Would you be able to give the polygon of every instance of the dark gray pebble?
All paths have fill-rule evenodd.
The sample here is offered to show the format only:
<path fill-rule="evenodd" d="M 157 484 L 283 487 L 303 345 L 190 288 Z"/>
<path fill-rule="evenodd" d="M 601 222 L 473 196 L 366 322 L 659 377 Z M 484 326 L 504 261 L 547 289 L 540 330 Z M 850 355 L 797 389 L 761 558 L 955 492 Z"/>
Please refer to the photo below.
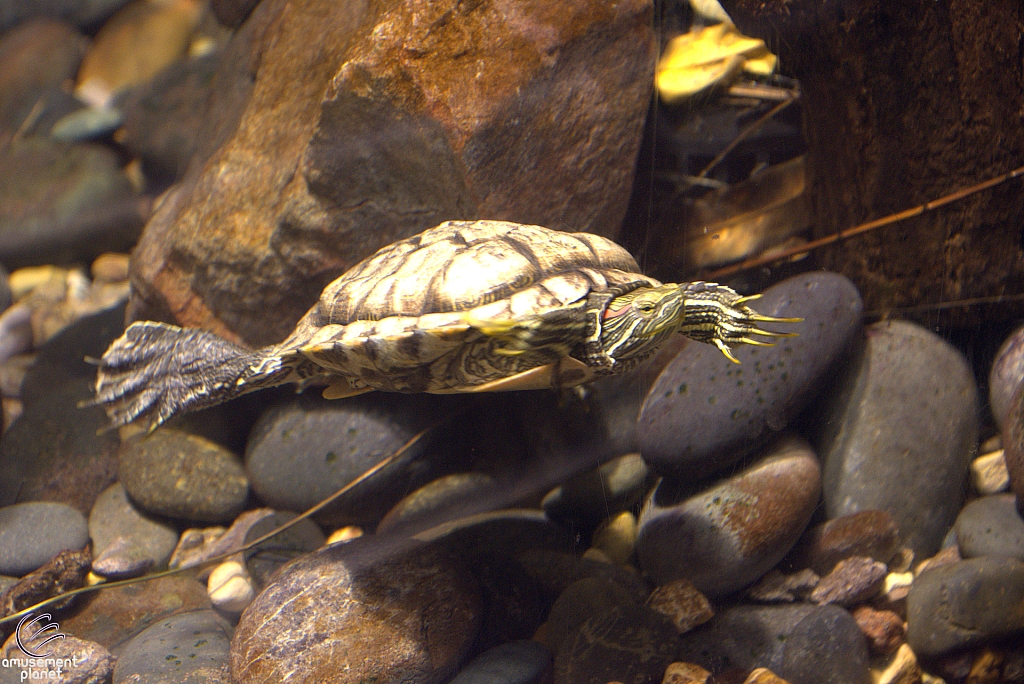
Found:
<path fill-rule="evenodd" d="M 606 517 L 637 506 L 653 485 L 655 479 L 639 453 L 629 453 L 615 458 L 599 467 L 572 478 L 547 494 L 542 504 L 546 514 L 554 521 L 586 529 L 593 529 Z"/>
<path fill-rule="evenodd" d="M 288 565 L 243 613 L 234 633 L 231 650 L 232 674 L 237 684 L 276 683 L 284 681 L 328 681 L 343 684 L 371 681 L 394 682 L 403 681 L 440 682 L 451 676 L 474 642 L 480 619 L 480 599 L 473 578 L 456 559 L 432 546 L 409 541 L 363 537 L 348 543 L 329 546 Z"/>
<path fill-rule="evenodd" d="M 248 482 L 240 460 L 224 448 L 206 439 L 170 428 L 164 428 L 151 434 L 138 437 L 125 442 L 121 451 L 119 478 L 128 494 L 139 507 L 149 513 L 180 519 L 213 523 L 230 521 L 241 512 L 248 496 Z"/>
<path fill-rule="evenodd" d="M 85 517 L 78 511 L 63 504 L 51 502 L 29 502 L 0 508 L 0 574 L 22 576 L 40 567 L 61 551 L 82 549 L 89 540 L 88 526 Z"/>
<path fill-rule="evenodd" d="M 827 427 L 819 450 L 823 461 L 825 510 L 829 519 L 868 509 L 885 510 L 895 518 L 904 542 L 920 557 L 934 555 L 955 519 L 963 501 L 970 459 L 977 438 L 977 392 L 972 371 L 961 353 L 937 335 L 917 325 L 903 321 L 884 321 L 867 327 L 865 343 L 842 380 L 841 389 L 833 394 L 822 424 Z"/>
<path fill-rule="evenodd" d="M 748 670 L 763 666 L 792 684 L 868 684 L 872 681 L 868 665 L 868 653 L 864 635 L 849 612 L 836 606 L 811 606 L 800 604 L 788 606 L 757 606 L 739 605 L 725 609 L 706 625 L 683 635 L 679 659 L 698 664 L 716 674 L 735 668 Z"/>
<path fill-rule="evenodd" d="M 113 578 L 123 578 L 141 575 L 150 570 L 160 568 L 166 564 L 178 541 L 178 533 L 176 529 L 164 522 L 153 519 L 139 512 L 130 502 L 122 485 L 117 482 L 101 494 L 89 515 L 89 532 L 93 545 L 93 571 L 103 576 Z"/>
<path fill-rule="evenodd" d="M 259 588 L 264 586 L 273 574 L 288 561 L 316 550 L 324 545 L 326 537 L 317 525 L 311 519 L 305 518 L 246 552 L 246 567 Z M 246 545 L 292 521 L 297 515 L 290 512 L 275 512 L 254 522 L 245 534 L 244 541 Z"/>
<path fill-rule="evenodd" d="M 741 363 L 733 364 L 713 345 L 688 344 L 660 375 L 647 396 L 639 420 L 638 429 L 641 452 L 653 471 L 695 479 L 726 468 L 776 432 L 783 429 L 820 387 L 820 379 L 855 338 L 861 327 L 862 302 L 853 284 L 843 276 L 823 271 L 798 275 L 768 289 L 753 306 L 761 314 L 782 317 L 803 317 L 803 323 L 766 325 L 769 329 L 800 334 L 796 337 L 779 339 L 775 347 L 743 347 L 734 352 Z"/>
<path fill-rule="evenodd" d="M 230 684 L 229 664 L 230 624 L 210 609 L 177 614 L 154 623 L 117 649 L 118 659 L 114 671 L 113 684 Z"/>
<path fill-rule="evenodd" d="M 960 512 L 954 527 L 961 554 L 965 558 L 988 556 L 1005 556 L 1024 561 L 1024 522 L 1016 508 L 1015 496 L 1011 494 L 1002 494 L 983 497 L 970 503 Z"/>
<path fill-rule="evenodd" d="M 538 684 L 551 667 L 553 654 L 536 641 L 520 640 L 491 648 L 469 662 L 449 684 Z"/>
<path fill-rule="evenodd" d="M 676 490 L 665 480 L 654 492 L 641 513 L 636 552 L 640 566 L 657 585 L 680 578 L 689 579 L 701 592 L 713 597 L 734 592 L 753 582 L 779 562 L 802 534 L 819 501 L 821 482 L 817 459 L 807 443 L 796 437 L 787 437 L 772 445 L 764 457 L 736 475 L 697 493 Z"/>
<path fill-rule="evenodd" d="M 428 424 L 429 406 L 423 397 L 396 395 L 360 397 L 343 401 L 327 401 L 307 393 L 269 410 L 260 417 L 252 431 L 246 449 L 245 466 L 255 494 L 267 505 L 276 509 L 301 512 L 325 499 L 401 448 Z M 429 475 L 417 459 L 423 452 L 422 440 L 403 452 L 399 458 L 348 492 L 317 516 L 318 521 L 330 526 L 355 525 L 371 529 L 403 495 L 423 483 L 416 478 Z"/>
<path fill-rule="evenodd" d="M 1024 632 L 1024 563 L 1015 559 L 1000 557 L 981 557 L 957 562 L 923 572 L 916 578 L 907 597 L 908 643 L 919 657 L 932 657 L 998 638 Z"/>

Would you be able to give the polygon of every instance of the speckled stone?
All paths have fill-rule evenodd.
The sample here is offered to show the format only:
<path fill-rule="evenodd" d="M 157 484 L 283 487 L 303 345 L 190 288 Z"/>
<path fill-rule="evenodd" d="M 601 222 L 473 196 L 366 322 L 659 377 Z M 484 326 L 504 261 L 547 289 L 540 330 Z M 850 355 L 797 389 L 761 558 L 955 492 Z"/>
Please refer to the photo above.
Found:
<path fill-rule="evenodd" d="M 838 391 L 829 398 L 822 423 L 826 430 L 821 439 L 825 510 L 829 519 L 872 508 L 889 512 L 897 522 L 903 542 L 923 558 L 936 552 L 960 509 L 967 484 L 968 468 L 977 437 L 978 394 L 969 364 L 959 352 L 940 337 L 916 324 L 895 320 L 873 324 L 866 329 L 866 343 L 852 361 Z"/>
<path fill-rule="evenodd" d="M 702 594 L 689 582 L 683 579 L 678 579 L 654 589 L 647 598 L 646 605 L 669 618 L 681 634 L 709 621 L 714 615 L 714 610 L 707 598 Z"/>
<path fill-rule="evenodd" d="M 887 564 L 899 548 L 899 532 L 897 524 L 890 514 L 876 510 L 866 510 L 839 517 L 809 529 L 801 538 L 787 560 L 795 567 L 812 569 L 818 575 L 828 575 L 839 561 L 854 556 L 866 556 Z"/>
<path fill-rule="evenodd" d="M 1004 451 L 1004 456 L 1008 473 L 1010 488 L 1017 498 L 1016 503 L 1018 512 L 1024 517 L 1024 387 L 1014 395 L 1008 410 L 1008 424 L 1003 433 Z"/>
<path fill-rule="evenodd" d="M 1024 563 L 1015 559 L 1002 557 L 985 557 L 961 561 L 922 572 L 913 583 L 907 598 L 908 642 L 918 656 L 933 657 L 1001 637 L 1024 631 Z"/>
<path fill-rule="evenodd" d="M 642 455 L 650 467 L 658 473 L 694 478 L 725 469 L 786 426 L 820 387 L 820 380 L 860 331 L 862 303 L 854 285 L 847 279 L 834 273 L 816 272 L 796 276 L 767 289 L 754 306 L 760 313 L 772 316 L 805 318 L 804 322 L 766 327 L 798 333 L 797 337 L 779 339 L 775 348 L 748 346 L 736 350 L 735 354 L 742 364 L 733 364 L 712 345 L 688 344 L 660 375 L 647 396 L 637 425 Z"/>
<path fill-rule="evenodd" d="M 155 622 L 118 649 L 118 659 L 114 671 L 114 682 L 128 684 L 231 684 L 229 669 L 229 649 L 231 626 L 211 609 L 177 614 Z"/>
<path fill-rule="evenodd" d="M 869 647 L 872 653 L 879 654 L 889 654 L 895 652 L 905 640 L 906 630 L 903 619 L 894 612 L 887 610 L 879 610 L 867 605 L 862 605 L 855 608 L 852 612 L 853 617 L 867 638 Z"/>
<path fill-rule="evenodd" d="M 241 463 L 235 455 L 209 440 L 173 429 L 166 428 L 125 442 L 120 455 L 119 479 L 132 500 L 146 512 L 169 517 L 202 522 L 228 522 L 240 513 L 248 496 L 248 481 Z"/>
<path fill-rule="evenodd" d="M 146 516 L 136 510 L 129 500 L 122 485 L 117 482 L 101 494 L 89 515 L 89 533 L 92 540 L 94 554 L 93 571 L 105 577 L 120 578 L 136 576 L 165 565 L 178 542 L 178 532 L 174 527 Z"/>
<path fill-rule="evenodd" d="M 62 550 L 77 550 L 85 547 L 89 537 L 86 519 L 80 512 L 66 505 L 52 502 L 29 502 L 0 508 L 0 573 L 21 576 L 30 572 L 41 566 Z"/>
<path fill-rule="evenodd" d="M 521 640 L 500 645 L 486 651 L 469 662 L 448 684 L 539 684 L 552 667 L 552 653 L 536 641 Z"/>
<path fill-rule="evenodd" d="M 751 669 L 764 666 L 793 684 L 871 684 L 865 638 L 851 615 L 845 610 L 836 606 L 813 606 L 799 604 L 790 606 L 758 606 L 738 605 L 724 609 L 708 624 L 683 636 L 678 659 L 698 664 L 717 674 L 731 668 Z"/>
<path fill-rule="evenodd" d="M 674 660 L 678 644 L 678 633 L 666 617 L 648 607 L 637 605 L 621 605 L 588 619 L 564 642 L 555 657 L 554 684 L 606 684 L 611 681 L 652 683 L 660 681 L 668 665 Z"/>
<path fill-rule="evenodd" d="M 278 683 L 286 679 L 297 684 L 330 681 L 340 684 L 364 682 L 371 678 L 382 684 L 414 680 L 428 684 L 445 682 L 468 652 L 476 636 L 481 614 L 480 599 L 473 577 L 452 557 L 431 546 L 407 542 L 387 544 L 367 536 L 348 543 L 328 547 L 288 565 L 243 613 L 235 631 L 231 648 L 231 672 L 237 684 Z"/>
<path fill-rule="evenodd" d="M 320 502 L 402 447 L 428 424 L 431 406 L 425 397 L 396 395 L 359 397 L 342 401 L 326 401 L 308 392 L 270 409 L 261 416 L 250 435 L 246 449 L 245 466 L 255 494 L 267 505 L 276 509 L 301 512 Z M 356 525 L 371 529 L 402 496 L 425 482 L 417 478 L 429 476 L 428 464 L 417 460 L 424 453 L 422 441 L 403 452 L 401 457 L 343 496 L 317 515 L 318 521 L 329 526 Z"/>
<path fill-rule="evenodd" d="M 821 483 L 818 463 L 808 444 L 799 438 L 787 437 L 772 445 L 765 456 L 738 474 L 697 493 L 671 489 L 664 481 L 646 503 L 641 514 L 636 553 L 640 567 L 659 585 L 680 578 L 688 579 L 703 593 L 713 597 L 731 593 L 751 583 L 779 562 L 802 534 L 819 500 Z"/>
<path fill-rule="evenodd" d="M 964 558 L 987 556 L 1007 556 L 1024 561 L 1024 521 L 1016 509 L 1015 496 L 1011 494 L 1001 494 L 979 498 L 964 507 L 957 518 L 954 528 L 960 552 Z"/>
<path fill-rule="evenodd" d="M 0 596 L 0 615 L 9 615 L 64 593 L 81 588 L 86 583 L 91 557 L 88 547 L 78 550 L 63 550 L 43 565 L 23 577 Z M 56 601 L 49 606 L 54 610 L 60 610 L 68 606 L 74 599 L 67 598 Z"/>

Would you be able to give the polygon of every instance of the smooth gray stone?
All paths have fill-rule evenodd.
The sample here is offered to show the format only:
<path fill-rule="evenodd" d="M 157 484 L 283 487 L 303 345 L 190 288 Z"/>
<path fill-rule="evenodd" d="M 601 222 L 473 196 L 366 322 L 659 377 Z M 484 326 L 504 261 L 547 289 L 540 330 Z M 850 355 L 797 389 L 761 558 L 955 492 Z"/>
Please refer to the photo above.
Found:
<path fill-rule="evenodd" d="M 907 598 L 908 642 L 918 657 L 932 657 L 998 638 L 1024 632 L 1024 562 L 1004 557 L 981 557 L 962 561 L 925 571 L 915 579 Z"/>
<path fill-rule="evenodd" d="M 253 428 L 246 447 L 245 465 L 254 493 L 268 506 L 281 510 L 301 512 L 329 497 L 387 457 L 399 451 L 432 420 L 430 398 L 381 393 L 339 401 L 326 401 L 308 392 L 264 412 Z M 330 526 L 355 525 L 370 529 L 408 492 L 423 483 L 416 478 L 429 475 L 429 464 L 416 460 L 424 453 L 423 440 L 419 440 L 396 460 L 345 494 L 317 515 L 317 521 Z"/>
<path fill-rule="evenodd" d="M 884 321 L 867 327 L 865 343 L 852 361 L 838 391 L 832 393 L 821 423 L 824 429 L 819 449 L 824 466 L 824 495 L 826 515 L 830 519 L 864 510 L 877 509 L 890 513 L 897 521 L 903 541 L 920 557 L 933 556 L 959 512 L 966 489 L 969 463 L 978 435 L 978 397 L 972 371 L 961 353 L 936 335 L 915 324 L 903 321 Z"/>
<path fill-rule="evenodd" d="M 118 659 L 114 669 L 113 684 L 230 684 L 229 657 L 231 626 L 212 609 L 172 615 L 151 625 L 118 649 Z"/>
<path fill-rule="evenodd" d="M 1000 494 L 980 498 L 966 505 L 958 516 L 954 527 L 961 554 L 965 558 L 988 556 L 1005 556 L 1024 561 L 1024 521 L 1016 509 L 1016 497 L 1012 494 Z"/>
<path fill-rule="evenodd" d="M 740 364 L 731 363 L 714 345 L 688 344 L 667 366 L 650 389 L 641 412 L 638 427 L 640 450 L 649 466 L 658 473 L 696 479 L 723 470 L 785 427 L 821 388 L 823 376 L 850 345 L 861 327 L 862 301 L 853 284 L 841 275 L 823 272 L 813 272 L 793 277 L 769 288 L 751 307 L 764 315 L 803 318 L 804 322 L 792 324 L 763 324 L 769 330 L 798 333 L 797 337 L 779 338 L 775 347 L 742 346 L 734 351 Z"/>
<path fill-rule="evenodd" d="M 553 656 L 544 646 L 535 641 L 521 640 L 497 646 L 481 654 L 468 663 L 448 684 L 537 684 L 550 668 Z"/>
<path fill-rule="evenodd" d="M 62 550 L 81 550 L 88 543 L 89 535 L 86 519 L 79 511 L 63 504 L 51 502 L 28 502 L 0 508 L 0 574 L 22 576 L 40 567 Z"/>
<path fill-rule="evenodd" d="M 714 617 L 711 622 L 684 635 L 678 657 L 682 661 L 696 663 L 716 674 L 732 668 L 751 669 L 764 666 L 791 684 L 867 684 L 871 682 L 866 641 L 862 632 L 848 611 L 833 605 L 820 606 L 798 605 L 762 606 L 739 605 L 727 608 Z"/>
<path fill-rule="evenodd" d="M 625 454 L 569 480 L 549 492 L 541 503 L 545 512 L 551 519 L 574 528 L 592 529 L 607 517 L 639 505 L 654 484 L 656 479 L 651 473 L 639 453 Z"/>
<path fill-rule="evenodd" d="M 258 588 L 264 586 L 278 569 L 288 561 L 316 550 L 324 545 L 326 538 L 320 528 L 311 520 L 306 518 L 255 547 L 246 553 L 246 566 Z M 282 526 L 296 517 L 295 513 L 285 512 L 276 512 L 255 521 L 245 534 L 244 543 L 248 544 Z"/>
<path fill-rule="evenodd" d="M 406 534 L 412 534 L 433 526 L 438 521 L 444 521 L 458 515 L 459 508 L 463 506 L 471 506 L 476 499 L 494 491 L 497 486 L 494 478 L 485 473 L 470 472 L 446 475 L 421 487 L 398 502 L 384 517 L 377 526 L 376 533 L 399 530 Z"/>
<path fill-rule="evenodd" d="M 89 531 L 93 544 L 93 571 L 105 577 L 122 578 L 140 575 L 150 570 L 160 568 L 166 564 L 177 543 L 179 535 L 176 529 L 172 526 L 144 515 L 133 506 L 121 484 L 116 482 L 99 496 L 89 515 Z"/>
<path fill-rule="evenodd" d="M 747 586 L 777 564 L 801 537 L 819 501 L 821 489 L 820 471 L 816 457 L 808 444 L 797 437 L 786 437 L 773 444 L 764 457 L 736 475 L 695 493 L 664 481 L 653 493 L 641 512 L 636 550 L 639 565 L 656 584 L 662 585 L 677 579 L 688 579 L 701 592 L 711 597 L 725 595 Z"/>

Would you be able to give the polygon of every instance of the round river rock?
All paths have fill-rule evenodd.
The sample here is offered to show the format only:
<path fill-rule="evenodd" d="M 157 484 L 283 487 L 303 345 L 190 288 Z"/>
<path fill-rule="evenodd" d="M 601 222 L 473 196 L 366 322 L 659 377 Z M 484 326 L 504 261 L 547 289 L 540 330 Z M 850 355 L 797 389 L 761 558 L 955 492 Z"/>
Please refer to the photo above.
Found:
<path fill-rule="evenodd" d="M 132 500 L 147 512 L 174 518 L 213 523 L 231 521 L 241 512 L 248 496 L 248 484 L 242 464 L 235 455 L 209 440 L 173 429 L 164 428 L 149 435 L 126 442 L 121 453 L 119 479 Z"/>
<path fill-rule="evenodd" d="M 711 596 L 720 596 L 741 589 L 769 570 L 791 549 L 806 527 L 820 497 L 821 481 L 818 463 L 808 444 L 799 438 L 787 437 L 775 444 L 765 457 L 735 476 L 697 493 L 673 491 L 667 480 L 656 489 L 642 511 L 636 551 L 640 566 L 659 585 L 681 578 L 690 580 L 701 592 Z"/>
<path fill-rule="evenodd" d="M 383 684 L 413 681 L 425 684 L 446 682 L 471 648 L 480 623 L 481 607 L 477 584 L 461 564 L 434 546 L 405 541 L 390 543 L 364 536 L 349 543 L 330 546 L 288 565 L 242 614 L 231 644 L 231 673 L 239 684 L 315 683 L 328 681 L 340 684 L 372 681 Z"/>
<path fill-rule="evenodd" d="M 768 289 L 752 308 L 768 316 L 804 318 L 800 324 L 764 324 L 767 329 L 797 333 L 797 337 L 779 338 L 775 347 L 745 346 L 734 351 L 741 364 L 733 364 L 713 345 L 688 344 L 664 370 L 652 386 L 641 411 L 638 430 L 641 453 L 651 469 L 666 475 L 680 474 L 690 478 L 701 477 L 729 466 L 787 424 L 814 394 L 824 373 L 850 344 L 861 325 L 862 303 L 857 290 L 848 279 L 834 273 L 816 272 L 798 275 Z"/>

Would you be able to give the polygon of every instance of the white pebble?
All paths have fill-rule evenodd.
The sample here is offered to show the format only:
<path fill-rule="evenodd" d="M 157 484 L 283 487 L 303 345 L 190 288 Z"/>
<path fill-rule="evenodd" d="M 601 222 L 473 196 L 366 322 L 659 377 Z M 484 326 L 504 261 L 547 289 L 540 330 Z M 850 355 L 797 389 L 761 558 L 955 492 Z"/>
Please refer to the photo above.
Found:
<path fill-rule="evenodd" d="M 217 566 L 212 572 L 208 580 L 208 594 L 211 601 L 216 607 L 229 612 L 240 613 L 250 604 L 255 597 L 255 589 L 251 579 L 243 563 L 236 560 L 228 560 Z"/>

